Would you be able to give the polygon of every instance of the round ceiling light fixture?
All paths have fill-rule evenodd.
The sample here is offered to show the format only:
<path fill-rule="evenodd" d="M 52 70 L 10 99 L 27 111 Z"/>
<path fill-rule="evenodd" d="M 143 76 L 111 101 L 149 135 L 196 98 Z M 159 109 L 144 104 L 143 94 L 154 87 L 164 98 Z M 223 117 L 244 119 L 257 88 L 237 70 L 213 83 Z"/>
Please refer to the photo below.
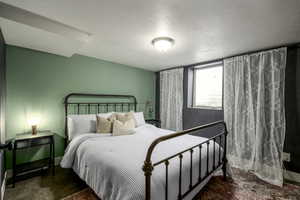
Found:
<path fill-rule="evenodd" d="M 174 44 L 175 43 L 174 39 L 173 39 L 169 37 L 156 37 L 158 38 L 154 38 L 151 43 L 152 43 L 152 44 L 155 48 L 156 49 L 161 52 L 165 52 L 171 48 Z"/>

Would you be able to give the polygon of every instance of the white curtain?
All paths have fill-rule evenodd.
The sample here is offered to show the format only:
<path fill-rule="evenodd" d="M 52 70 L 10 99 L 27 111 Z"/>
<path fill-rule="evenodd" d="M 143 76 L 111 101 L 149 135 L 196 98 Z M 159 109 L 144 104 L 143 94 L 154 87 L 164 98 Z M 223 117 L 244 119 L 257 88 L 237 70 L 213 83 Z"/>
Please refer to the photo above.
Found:
<path fill-rule="evenodd" d="M 178 69 L 169 70 L 160 72 L 160 115 L 162 129 L 163 128 L 177 131 L 182 130 L 182 118 L 183 96 L 183 67 Z"/>
<path fill-rule="evenodd" d="M 282 186 L 283 182 L 283 169 L 282 156 L 285 134 L 284 84 L 285 80 L 286 54 L 286 48 L 281 48 L 273 50 L 242 56 L 226 59 L 224 61 L 224 115 L 225 121 L 228 127 L 228 159 L 231 166 L 251 171 L 263 180 L 276 185 Z"/>

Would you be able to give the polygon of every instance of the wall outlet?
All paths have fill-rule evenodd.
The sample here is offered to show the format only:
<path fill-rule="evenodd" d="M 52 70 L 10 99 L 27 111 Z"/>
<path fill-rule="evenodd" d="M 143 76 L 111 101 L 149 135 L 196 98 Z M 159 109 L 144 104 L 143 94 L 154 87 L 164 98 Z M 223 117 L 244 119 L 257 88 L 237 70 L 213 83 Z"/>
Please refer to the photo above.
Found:
<path fill-rule="evenodd" d="M 291 161 L 290 154 L 290 153 L 283 152 L 282 159 L 283 161 L 290 162 Z"/>

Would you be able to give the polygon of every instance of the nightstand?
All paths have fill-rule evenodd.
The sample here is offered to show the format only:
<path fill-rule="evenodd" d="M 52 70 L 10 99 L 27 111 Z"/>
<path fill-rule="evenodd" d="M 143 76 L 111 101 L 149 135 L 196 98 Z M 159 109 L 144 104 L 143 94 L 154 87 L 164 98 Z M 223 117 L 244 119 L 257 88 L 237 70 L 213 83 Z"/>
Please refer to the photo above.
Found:
<path fill-rule="evenodd" d="M 161 121 L 157 119 L 148 119 L 144 121 L 147 121 L 145 122 L 151 124 L 159 128 L 161 128 Z"/>
<path fill-rule="evenodd" d="M 23 134 L 17 135 L 12 144 L 13 158 L 13 175 L 12 179 L 13 187 L 15 186 L 16 178 L 29 172 L 45 169 L 44 168 L 52 169 L 52 174 L 54 175 L 55 174 L 54 163 L 55 154 L 54 143 L 54 133 L 50 131 L 41 131 L 34 135 L 30 133 Z M 45 145 L 49 145 L 49 157 L 45 159 L 36 162 L 36 166 L 31 166 L 30 163 L 16 164 L 17 152 L 20 150 L 38 146 L 42 146 Z"/>

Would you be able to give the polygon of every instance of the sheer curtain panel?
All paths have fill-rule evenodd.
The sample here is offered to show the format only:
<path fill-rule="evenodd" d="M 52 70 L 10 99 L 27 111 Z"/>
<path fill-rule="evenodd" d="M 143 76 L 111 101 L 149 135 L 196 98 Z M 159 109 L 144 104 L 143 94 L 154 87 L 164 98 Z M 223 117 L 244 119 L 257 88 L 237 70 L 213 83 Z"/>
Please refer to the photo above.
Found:
<path fill-rule="evenodd" d="M 164 128 L 177 131 L 182 130 L 182 119 L 183 97 L 183 67 L 178 69 L 169 70 L 160 72 L 160 114 L 161 124 L 162 128 Z"/>
<path fill-rule="evenodd" d="M 287 48 L 281 48 L 273 50 L 247 55 L 230 58 L 224 60 L 224 118 L 229 130 L 228 141 L 228 154 L 229 164 L 234 167 L 240 168 L 252 172 L 262 179 L 270 183 L 277 185 L 282 186 L 283 182 L 283 166 L 282 157 L 285 134 L 284 84 L 285 80 L 286 55 Z"/>

